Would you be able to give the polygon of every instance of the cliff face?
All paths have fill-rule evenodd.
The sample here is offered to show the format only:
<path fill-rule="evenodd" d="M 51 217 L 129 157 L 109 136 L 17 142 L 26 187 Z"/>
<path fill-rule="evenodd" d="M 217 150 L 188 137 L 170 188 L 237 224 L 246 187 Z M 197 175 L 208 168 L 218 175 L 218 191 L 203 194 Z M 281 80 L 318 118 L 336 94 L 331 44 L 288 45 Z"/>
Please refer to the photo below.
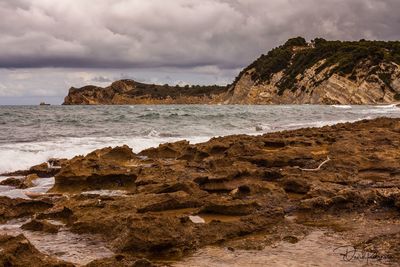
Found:
<path fill-rule="evenodd" d="M 377 74 L 370 74 L 371 69 L 376 68 L 376 66 L 372 66 L 367 63 L 358 67 L 355 72 L 357 77 L 353 80 L 348 76 L 335 73 L 326 78 L 326 74 L 329 72 L 330 68 L 323 69 L 320 73 L 316 74 L 316 68 L 324 62 L 321 62 L 309 68 L 302 74 L 296 77 L 294 88 L 280 93 L 279 83 L 285 75 L 283 71 L 273 74 L 270 81 L 261 83 L 256 82 L 252 78 L 252 74 L 255 70 L 251 69 L 244 73 L 240 78 L 235 85 L 230 88 L 230 94 L 227 95 L 225 104 L 365 104 L 392 103 L 400 100 L 398 98 L 400 94 L 400 66 L 394 63 L 390 64 L 383 63 L 378 66 L 381 71 L 391 71 L 391 78 L 390 87 L 383 82 Z"/>
<path fill-rule="evenodd" d="M 289 40 L 286 44 L 270 51 L 267 55 L 263 55 L 244 70 L 243 70 L 229 90 L 229 94 L 226 98 L 226 103 L 231 104 L 361 104 L 392 103 L 400 100 L 400 42 L 384 42 L 370 41 L 350 42 L 328 41 L 321 39 L 313 40 L 310 44 L 300 37 Z"/>
<path fill-rule="evenodd" d="M 105 88 L 87 86 L 79 89 L 71 88 L 63 104 L 235 104 L 365 104 L 392 103 L 400 101 L 400 42 L 363 41 L 353 42 L 327 41 L 323 39 L 316 39 L 307 44 L 304 38 L 299 37 L 288 40 L 285 44 L 270 51 L 267 55 L 263 55 L 242 71 L 233 83 L 227 87 L 215 86 L 198 86 L 176 87 L 144 84 L 129 80 L 118 81 Z"/>

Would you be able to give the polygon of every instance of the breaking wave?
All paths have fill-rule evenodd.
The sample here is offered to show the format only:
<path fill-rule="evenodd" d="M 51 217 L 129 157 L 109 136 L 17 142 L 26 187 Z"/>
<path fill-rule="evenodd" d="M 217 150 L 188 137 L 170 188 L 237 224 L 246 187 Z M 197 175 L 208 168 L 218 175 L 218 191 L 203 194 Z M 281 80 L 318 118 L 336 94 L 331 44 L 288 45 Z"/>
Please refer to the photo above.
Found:
<path fill-rule="evenodd" d="M 235 134 L 245 134 L 256 135 L 268 132 L 309 127 L 319 127 L 344 122 L 351 122 L 363 119 L 385 116 L 390 117 L 400 117 L 400 109 L 394 105 L 362 106 L 334 106 L 292 105 L 280 106 L 276 105 L 268 106 L 222 106 L 179 105 L 175 106 L 98 106 L 94 107 L 76 106 L 52 106 L 47 109 L 41 109 L 37 107 L 20 107 L 4 106 L 0 107 L 0 173 L 24 169 L 43 162 L 51 158 L 71 158 L 77 155 L 83 155 L 97 149 L 109 146 L 129 145 L 135 152 L 167 142 L 172 142 L 185 139 L 193 143 L 203 142 L 215 136 L 223 136 Z"/>

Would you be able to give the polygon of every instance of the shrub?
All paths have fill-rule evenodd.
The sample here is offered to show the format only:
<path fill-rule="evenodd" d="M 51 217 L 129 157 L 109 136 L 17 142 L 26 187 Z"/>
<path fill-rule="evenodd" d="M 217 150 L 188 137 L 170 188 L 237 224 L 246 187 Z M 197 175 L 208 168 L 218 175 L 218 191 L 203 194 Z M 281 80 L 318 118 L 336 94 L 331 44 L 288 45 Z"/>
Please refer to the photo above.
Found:
<path fill-rule="evenodd" d="M 297 74 L 303 74 L 305 70 L 313 66 L 322 60 L 326 61 L 315 71 L 318 73 L 329 67 L 335 66 L 325 77 L 326 80 L 333 74 L 348 75 L 354 78 L 354 69 L 360 64 L 368 60 L 375 66 L 383 62 L 394 62 L 400 65 L 400 42 L 394 42 L 372 41 L 360 40 L 359 42 L 341 41 L 328 41 L 321 38 L 317 38 L 312 41 L 314 48 L 309 47 L 295 52 L 292 50 L 293 46 L 307 46 L 306 40 L 302 37 L 297 37 L 288 40 L 284 45 L 273 49 L 265 55 L 263 55 L 240 73 L 233 84 L 235 84 L 243 73 L 251 69 L 256 69 L 251 78 L 258 83 L 269 82 L 272 76 L 277 72 L 284 71 L 284 75 L 278 83 L 279 93 L 283 93 L 287 89 L 291 90 L 295 88 Z M 390 77 L 384 75 L 380 78 L 387 84 L 390 84 Z"/>

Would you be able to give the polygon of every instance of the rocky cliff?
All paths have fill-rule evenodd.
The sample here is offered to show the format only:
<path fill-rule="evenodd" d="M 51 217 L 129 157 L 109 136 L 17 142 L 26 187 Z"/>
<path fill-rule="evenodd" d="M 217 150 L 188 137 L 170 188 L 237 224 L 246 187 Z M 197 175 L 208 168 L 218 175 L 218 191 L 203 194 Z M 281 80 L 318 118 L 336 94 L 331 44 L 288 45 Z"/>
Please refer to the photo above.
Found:
<path fill-rule="evenodd" d="M 112 105 L 135 104 L 207 104 L 218 103 L 222 101 L 221 97 L 225 95 L 228 87 L 220 86 L 187 86 L 183 87 L 164 85 L 153 85 L 141 83 L 131 80 L 121 80 L 113 83 L 109 86 L 105 88 L 94 86 L 87 86 L 80 88 L 71 88 L 68 95 L 64 101 L 64 105 Z"/>
<path fill-rule="evenodd" d="M 367 41 L 363 40 L 356 42 L 328 41 L 318 38 L 308 43 L 301 36 L 289 40 L 283 45 L 272 50 L 259 58 L 242 71 L 232 84 L 227 86 L 188 86 L 184 87 L 163 85 L 150 85 L 128 80 L 117 81 L 107 88 L 88 86 L 79 89 L 71 88 L 64 104 L 367 104 L 386 103 L 392 103 L 400 101 L 400 42 Z"/>
<path fill-rule="evenodd" d="M 392 103 L 400 100 L 400 42 L 359 41 L 353 42 L 327 41 L 323 39 L 316 39 L 308 44 L 303 38 L 299 37 L 290 40 L 283 45 L 270 51 L 267 55 L 263 55 L 240 73 L 231 87 L 224 103 L 233 104 L 361 104 Z"/>

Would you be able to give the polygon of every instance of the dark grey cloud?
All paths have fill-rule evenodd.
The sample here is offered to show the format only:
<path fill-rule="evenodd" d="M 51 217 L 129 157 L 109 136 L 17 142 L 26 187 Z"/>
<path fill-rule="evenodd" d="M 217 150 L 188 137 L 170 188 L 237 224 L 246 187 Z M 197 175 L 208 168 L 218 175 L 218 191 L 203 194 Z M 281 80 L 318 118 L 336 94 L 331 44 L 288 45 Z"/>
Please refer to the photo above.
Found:
<path fill-rule="evenodd" d="M 308 38 L 323 37 L 330 39 L 399 39 L 400 35 L 400 1 L 396 0 L 213 0 L 86 0 L 73 1 L 69 0 L 50 1 L 46 0 L 1 0 L 0 5 L 0 68 L 70 67 L 75 68 L 132 68 L 177 67 L 184 68 L 202 66 L 215 66 L 221 69 L 231 69 L 244 66 L 262 53 L 283 42 L 290 37 L 301 35 Z"/>

